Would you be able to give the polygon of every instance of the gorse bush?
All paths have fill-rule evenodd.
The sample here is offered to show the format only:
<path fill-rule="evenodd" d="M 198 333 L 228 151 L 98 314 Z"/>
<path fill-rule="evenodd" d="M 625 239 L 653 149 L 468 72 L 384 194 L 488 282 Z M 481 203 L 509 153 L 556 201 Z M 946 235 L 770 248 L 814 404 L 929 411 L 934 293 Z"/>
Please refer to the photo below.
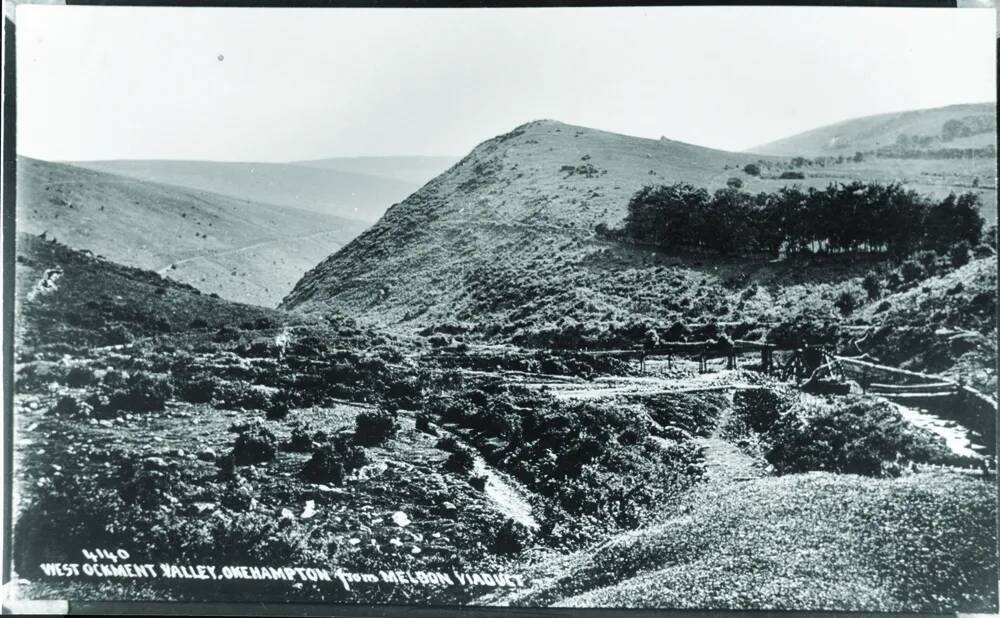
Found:
<path fill-rule="evenodd" d="M 201 373 L 192 375 L 175 378 L 175 383 L 178 397 L 183 400 L 192 403 L 209 403 L 213 400 L 219 381 L 211 375 Z"/>
<path fill-rule="evenodd" d="M 106 411 L 153 412 L 163 410 L 167 401 L 173 396 L 173 388 L 170 382 L 165 376 L 154 375 L 139 371 L 132 374 L 125 382 L 124 386 L 110 391 L 107 395 Z"/>
<path fill-rule="evenodd" d="M 863 279 L 862 286 L 866 293 L 869 300 L 877 300 L 881 295 L 882 287 L 881 282 L 877 274 L 872 272 L 868 272 Z"/>
<path fill-rule="evenodd" d="M 346 474 L 365 465 L 367 459 L 363 449 L 352 444 L 344 438 L 337 437 L 328 444 L 320 446 L 302 468 L 301 475 L 303 479 L 314 482 L 342 485 Z"/>
<path fill-rule="evenodd" d="M 765 457 L 779 475 L 817 470 L 873 476 L 894 476 L 909 462 L 949 462 L 955 459 L 940 437 L 909 424 L 890 403 L 863 398 L 851 398 L 828 403 L 804 398 L 783 412 L 775 419 L 771 416 L 754 426 L 762 428 L 762 436 L 766 445 Z"/>
<path fill-rule="evenodd" d="M 473 453 L 466 448 L 460 447 L 450 453 L 444 464 L 445 470 L 458 474 L 467 475 L 471 474 L 474 468 L 475 459 Z"/>
<path fill-rule="evenodd" d="M 277 441 L 273 433 L 259 425 L 252 425 L 237 436 L 231 455 L 234 464 L 238 466 L 262 463 L 272 460 L 276 456 L 277 446 Z"/>
<path fill-rule="evenodd" d="M 761 389 L 743 390 L 737 391 L 733 398 L 733 412 L 744 421 L 752 431 L 761 432 L 768 431 L 791 406 L 793 401 L 787 393 L 769 388 L 759 388 Z"/>
<path fill-rule="evenodd" d="M 396 434 L 398 428 L 397 414 L 380 408 L 360 413 L 356 417 L 356 424 L 354 438 L 358 444 L 369 446 L 377 446 Z"/>

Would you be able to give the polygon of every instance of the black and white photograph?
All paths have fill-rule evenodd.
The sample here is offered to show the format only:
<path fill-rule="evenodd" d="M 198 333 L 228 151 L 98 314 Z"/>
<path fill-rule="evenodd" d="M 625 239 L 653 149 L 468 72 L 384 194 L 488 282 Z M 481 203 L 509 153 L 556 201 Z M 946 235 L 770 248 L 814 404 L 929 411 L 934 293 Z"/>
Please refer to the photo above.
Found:
<path fill-rule="evenodd" d="M 462 8 L 152 7 L 19 4 L 8 15 L 16 31 L 16 159 L 16 202 L 4 204 L 13 270 L 12 405 L 6 416 L 10 454 L 7 607 L 34 601 L 752 610 L 950 613 L 997 613 L 997 13 L 995 8 L 692 6 Z"/>

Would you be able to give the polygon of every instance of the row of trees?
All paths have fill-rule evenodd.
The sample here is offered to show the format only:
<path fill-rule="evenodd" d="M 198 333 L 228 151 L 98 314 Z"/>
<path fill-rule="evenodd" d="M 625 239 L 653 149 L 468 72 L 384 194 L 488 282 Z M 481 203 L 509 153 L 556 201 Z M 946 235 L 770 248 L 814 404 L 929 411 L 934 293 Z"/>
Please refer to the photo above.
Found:
<path fill-rule="evenodd" d="M 984 223 L 979 213 L 980 201 L 977 194 L 950 195 L 939 201 L 903 189 L 900 185 L 854 182 L 849 184 L 831 184 L 826 189 L 785 187 L 775 192 L 751 194 L 733 186 L 712 193 L 684 183 L 644 187 L 630 199 L 624 228 L 612 230 L 603 225 L 597 226 L 599 234 L 660 247 L 668 251 L 711 253 L 728 255 L 763 252 L 778 255 L 783 250 L 789 253 L 806 251 L 847 252 L 886 252 L 903 255 L 923 248 L 941 252 L 960 242 L 979 244 Z"/>

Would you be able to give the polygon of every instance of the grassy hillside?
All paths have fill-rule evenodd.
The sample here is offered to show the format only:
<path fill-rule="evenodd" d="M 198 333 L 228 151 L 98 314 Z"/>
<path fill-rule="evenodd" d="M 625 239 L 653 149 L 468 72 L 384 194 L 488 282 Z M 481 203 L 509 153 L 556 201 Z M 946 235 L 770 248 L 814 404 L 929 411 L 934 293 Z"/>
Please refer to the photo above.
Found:
<path fill-rule="evenodd" d="M 364 157 L 340 157 L 292 162 L 296 165 L 389 178 L 415 184 L 414 190 L 445 171 L 460 159 L 456 157 L 426 156 L 366 156 Z"/>
<path fill-rule="evenodd" d="M 159 272 L 225 298 L 273 307 L 308 267 L 358 234 L 366 225 L 358 221 L 188 189 L 142 181 L 66 165 L 20 157 L 18 163 L 17 230 L 31 234 L 45 234 L 71 246 L 92 251 L 111 260 Z"/>
<path fill-rule="evenodd" d="M 751 176 L 735 170 L 751 160 L 745 155 L 721 152 L 666 140 L 646 140 L 540 120 L 481 144 L 464 160 L 387 213 L 380 222 L 308 273 L 285 300 L 283 306 L 307 312 L 348 311 L 386 327 L 412 329 L 450 324 L 449 330 L 495 339 L 547 345 L 562 337 L 579 346 L 619 331 L 644 332 L 650 323 L 664 330 L 675 322 L 746 324 L 750 330 L 808 313 L 837 323 L 844 318 L 834 304 L 842 288 L 860 289 L 861 278 L 870 270 L 887 271 L 897 267 L 881 256 L 799 257 L 775 263 L 765 258 L 726 258 L 706 256 L 671 256 L 594 237 L 594 224 L 620 225 L 630 196 L 644 184 L 683 181 L 715 190 L 735 174 L 750 192 L 775 189 L 791 181 Z M 840 178 L 878 179 L 896 172 L 871 167 L 871 174 L 839 170 Z M 831 177 L 805 179 L 805 183 L 825 184 Z"/>
<path fill-rule="evenodd" d="M 76 166 L 148 181 L 207 191 L 240 199 L 311 210 L 322 214 L 369 222 L 374 221 L 392 204 L 402 200 L 418 188 L 423 182 L 336 168 L 277 163 L 166 160 L 113 160 L 74 162 Z"/>
<path fill-rule="evenodd" d="M 820 473 L 755 479 L 729 485 L 721 493 L 700 492 L 683 513 L 646 528 L 624 534 L 590 550 L 540 563 L 526 574 L 535 584 L 534 589 L 498 602 L 563 607 L 649 607 L 695 609 L 814 609 L 860 611 L 947 611 L 940 601 L 957 593 L 962 599 L 959 611 L 988 611 L 994 604 L 990 582 L 996 582 L 991 548 L 995 545 L 993 492 L 987 482 L 964 479 L 960 474 L 922 475 L 892 480 Z M 933 577 L 928 575 L 926 555 L 944 550 L 948 557 L 935 564 Z M 970 593 L 970 583 L 979 593 Z"/>
<path fill-rule="evenodd" d="M 895 145 L 900 135 L 949 137 L 943 134 L 943 127 L 948 121 L 955 120 L 972 125 L 969 135 L 957 135 L 949 139 L 939 139 L 922 148 L 940 147 L 965 148 L 996 145 L 996 103 L 991 103 L 953 105 L 940 108 L 881 114 L 852 119 L 784 138 L 749 149 L 753 152 L 768 155 L 801 156 L 826 155 L 852 155 L 857 151 L 864 152 Z"/>

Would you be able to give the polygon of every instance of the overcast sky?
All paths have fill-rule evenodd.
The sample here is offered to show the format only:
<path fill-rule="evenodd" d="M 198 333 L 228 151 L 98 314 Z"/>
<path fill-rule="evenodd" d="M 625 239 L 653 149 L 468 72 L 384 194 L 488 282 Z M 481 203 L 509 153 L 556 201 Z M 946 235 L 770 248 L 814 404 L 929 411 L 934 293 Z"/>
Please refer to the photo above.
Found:
<path fill-rule="evenodd" d="M 673 139 L 736 151 L 835 121 L 880 112 L 995 100 L 995 15 L 992 10 L 816 8 L 679 8 L 363 10 L 73 7 L 17 6 L 18 150 L 23 155 L 56 160 L 159 158 L 270 161 L 361 155 L 465 155 L 475 144 L 530 120 L 547 118 L 638 136 Z"/>

